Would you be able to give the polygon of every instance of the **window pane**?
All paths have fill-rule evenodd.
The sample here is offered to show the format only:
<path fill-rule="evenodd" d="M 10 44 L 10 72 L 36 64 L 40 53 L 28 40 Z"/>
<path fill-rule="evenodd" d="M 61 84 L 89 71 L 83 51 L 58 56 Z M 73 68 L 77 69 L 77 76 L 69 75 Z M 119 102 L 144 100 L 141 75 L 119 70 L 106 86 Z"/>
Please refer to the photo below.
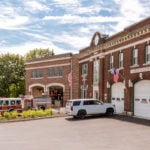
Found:
<path fill-rule="evenodd" d="M 82 67 L 82 75 L 84 75 L 88 74 L 88 64 L 83 64 Z"/>
<path fill-rule="evenodd" d="M 112 54 L 110 57 L 110 69 L 114 68 L 113 67 L 113 65 L 114 59 Z"/>
<path fill-rule="evenodd" d="M 0 105 L 4 104 L 3 103 L 3 100 L 0 100 Z"/>
<path fill-rule="evenodd" d="M 150 63 L 150 45 L 147 45 L 145 51 L 145 61 L 146 63 Z"/>
<path fill-rule="evenodd" d="M 137 65 L 138 63 L 138 49 L 133 49 L 132 64 L 133 65 Z"/>
<path fill-rule="evenodd" d="M 63 76 L 63 68 L 61 67 L 57 67 L 55 68 L 49 68 L 48 72 L 48 76 L 51 77 L 59 76 Z"/>
<path fill-rule="evenodd" d="M 11 103 L 11 105 L 15 105 L 15 100 L 13 100 L 9 103 Z"/>
<path fill-rule="evenodd" d="M 99 60 L 94 61 L 94 62 L 93 66 L 94 64 L 93 69 L 94 67 L 93 76 L 93 82 L 94 84 L 98 84 L 99 80 Z"/>
<path fill-rule="evenodd" d="M 33 70 L 31 73 L 31 78 L 39 78 L 44 76 L 44 71 L 42 70 Z"/>
<path fill-rule="evenodd" d="M 17 105 L 20 105 L 21 103 L 20 99 L 19 101 L 18 99 L 16 102 Z"/>
<path fill-rule="evenodd" d="M 74 101 L 73 104 L 73 106 L 79 106 L 81 101 Z"/>

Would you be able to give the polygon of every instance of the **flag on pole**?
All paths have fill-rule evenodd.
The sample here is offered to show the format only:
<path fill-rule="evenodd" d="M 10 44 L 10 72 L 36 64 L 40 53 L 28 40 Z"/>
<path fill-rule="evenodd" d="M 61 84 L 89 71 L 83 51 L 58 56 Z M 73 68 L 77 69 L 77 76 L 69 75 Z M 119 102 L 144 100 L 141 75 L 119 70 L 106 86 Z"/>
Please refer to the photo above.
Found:
<path fill-rule="evenodd" d="M 118 82 L 119 78 L 119 70 L 117 69 L 112 69 L 111 72 L 113 74 L 113 78 L 114 82 Z"/>
<path fill-rule="evenodd" d="M 71 88 L 72 85 L 72 70 L 68 75 L 68 83 Z"/>

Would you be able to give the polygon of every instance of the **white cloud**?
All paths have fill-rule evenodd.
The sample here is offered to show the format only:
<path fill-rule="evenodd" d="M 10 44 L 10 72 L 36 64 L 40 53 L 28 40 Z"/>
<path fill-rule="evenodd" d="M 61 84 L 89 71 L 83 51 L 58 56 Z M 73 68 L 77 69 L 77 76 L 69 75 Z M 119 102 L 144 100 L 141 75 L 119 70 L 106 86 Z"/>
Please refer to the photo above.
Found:
<path fill-rule="evenodd" d="M 0 16 L 0 29 L 17 29 L 24 28 L 23 25 L 29 23 L 29 19 L 30 20 L 27 16 L 22 16 L 16 13 L 16 12 L 15 8 L 11 7 L 8 7 L 0 6 L 1 11 Z"/>
<path fill-rule="evenodd" d="M 18 54 L 23 56 L 29 52 L 29 51 L 34 49 L 37 48 L 49 48 L 51 50 L 53 49 L 55 54 L 67 53 L 66 52 L 66 50 L 62 48 L 62 49 L 58 47 L 57 46 L 52 44 L 51 42 L 47 41 L 42 41 L 40 42 L 28 42 L 20 45 L 8 46 L 2 47 L 1 45 L 1 49 L 0 53 L 6 54 L 7 53 L 11 53 Z"/>
<path fill-rule="evenodd" d="M 119 21 L 120 19 L 120 17 L 105 17 L 101 16 L 87 17 L 83 17 L 75 15 L 67 14 L 68 15 L 60 16 L 46 16 L 42 19 L 45 20 L 53 20 L 58 21 L 58 22 L 63 24 L 68 23 L 74 24 L 89 23 L 97 23 L 108 22 L 112 22 Z"/>
<path fill-rule="evenodd" d="M 118 21 L 117 25 L 116 25 L 113 27 L 116 32 L 118 32 L 122 30 L 131 24 L 132 24 L 140 20 L 141 20 L 147 16 L 149 16 L 150 12 L 149 5 L 148 5 L 148 9 L 145 7 L 141 0 L 114 0 L 119 7 L 118 14 L 120 16 L 120 20 Z M 144 2 L 148 4 L 147 2 L 146 1 Z"/>
<path fill-rule="evenodd" d="M 32 12 L 41 11 L 49 11 L 50 9 L 50 8 L 43 4 L 39 2 L 35 1 L 31 1 L 27 0 L 29 1 L 26 0 L 24 3 L 25 6 L 25 10 Z"/>
<path fill-rule="evenodd" d="M 90 39 L 86 36 L 83 35 L 82 37 L 81 34 L 79 36 L 78 34 L 74 35 L 66 33 L 62 33 L 61 36 L 61 37 L 56 35 L 53 37 L 53 41 L 59 41 L 61 43 L 65 43 L 71 46 L 72 47 L 74 47 L 74 49 L 79 50 L 81 48 L 86 47 L 84 46 L 89 45 L 90 41 Z"/>
<path fill-rule="evenodd" d="M 62 6 L 67 5 L 78 5 L 80 0 L 52 0 L 56 3 L 58 4 L 56 5 L 64 5 Z"/>
<path fill-rule="evenodd" d="M 32 40 L 33 42 L 36 38 L 36 40 L 44 41 L 42 40 L 47 41 L 51 41 L 44 33 L 43 31 L 43 34 L 34 33 L 28 32 L 23 32 L 26 36 L 30 37 Z"/>
<path fill-rule="evenodd" d="M 100 6 L 96 5 L 93 6 L 89 6 L 85 7 L 81 6 L 75 6 L 67 7 L 65 8 L 67 13 L 69 13 L 73 15 L 73 14 L 76 15 L 83 15 L 81 14 L 89 16 L 92 15 L 98 14 L 102 9 Z"/>

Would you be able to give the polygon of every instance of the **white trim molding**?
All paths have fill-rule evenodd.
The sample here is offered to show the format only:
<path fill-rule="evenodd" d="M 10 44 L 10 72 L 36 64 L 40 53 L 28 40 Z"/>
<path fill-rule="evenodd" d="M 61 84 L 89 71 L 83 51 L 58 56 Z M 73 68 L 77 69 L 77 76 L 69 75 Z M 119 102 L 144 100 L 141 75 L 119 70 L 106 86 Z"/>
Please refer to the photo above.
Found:
<path fill-rule="evenodd" d="M 36 83 L 34 84 L 29 85 L 29 92 L 31 92 L 33 87 L 40 86 L 38 87 L 43 87 L 44 89 L 44 93 L 46 88 L 45 89 L 45 85 L 38 83 Z"/>
<path fill-rule="evenodd" d="M 46 86 L 46 91 L 48 91 L 48 88 L 52 86 L 59 86 L 63 88 L 63 92 L 65 92 L 65 85 L 60 83 L 51 83 L 47 85 Z"/>

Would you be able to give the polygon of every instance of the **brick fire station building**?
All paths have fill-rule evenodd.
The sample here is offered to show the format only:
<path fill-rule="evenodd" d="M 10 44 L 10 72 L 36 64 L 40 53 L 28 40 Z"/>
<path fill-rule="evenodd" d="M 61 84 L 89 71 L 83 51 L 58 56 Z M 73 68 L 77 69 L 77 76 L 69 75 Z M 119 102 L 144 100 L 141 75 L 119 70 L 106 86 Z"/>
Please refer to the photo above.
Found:
<path fill-rule="evenodd" d="M 116 106 L 116 113 L 123 113 L 136 116 L 150 119 L 150 17 L 126 28 L 122 31 L 110 37 L 99 32 L 94 33 L 93 37 L 91 38 L 91 42 L 88 47 L 80 50 L 78 54 L 74 54 L 70 53 L 52 56 L 45 58 L 31 60 L 26 62 L 26 94 L 39 95 L 43 93 L 52 94 L 56 94 L 55 99 L 61 99 L 64 106 L 66 101 L 71 98 L 96 98 L 101 99 L 106 102 L 113 102 Z M 72 73 L 72 83 L 69 87 L 68 80 L 68 76 L 71 71 Z"/>

